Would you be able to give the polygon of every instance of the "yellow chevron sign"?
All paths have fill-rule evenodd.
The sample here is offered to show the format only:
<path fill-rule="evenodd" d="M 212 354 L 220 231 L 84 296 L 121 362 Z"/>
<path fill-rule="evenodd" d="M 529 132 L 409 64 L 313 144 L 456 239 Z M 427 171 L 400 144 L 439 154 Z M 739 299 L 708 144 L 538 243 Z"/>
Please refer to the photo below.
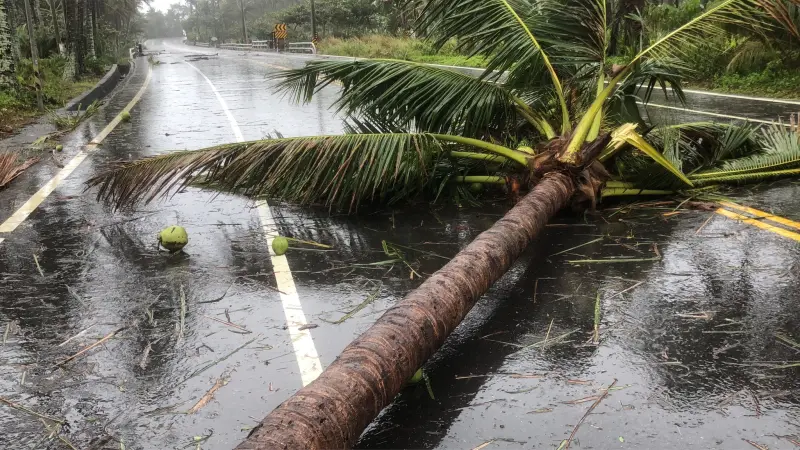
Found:
<path fill-rule="evenodd" d="M 280 23 L 282 24 L 276 24 L 274 28 L 275 38 L 278 39 L 286 39 L 288 34 L 286 24 Z"/>

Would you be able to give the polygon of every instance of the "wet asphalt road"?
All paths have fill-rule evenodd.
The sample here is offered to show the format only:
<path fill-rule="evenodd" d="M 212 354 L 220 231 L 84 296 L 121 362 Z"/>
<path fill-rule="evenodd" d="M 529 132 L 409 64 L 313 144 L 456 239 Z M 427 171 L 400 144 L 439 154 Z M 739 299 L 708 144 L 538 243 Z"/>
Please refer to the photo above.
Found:
<path fill-rule="evenodd" d="M 572 448 L 756 448 L 745 440 L 774 449 L 794 448 L 800 422 L 795 368 L 800 338 L 797 260 L 800 247 L 796 241 L 704 211 L 671 212 L 677 203 L 611 207 L 594 215 L 561 215 L 480 303 L 426 368 L 434 400 L 423 386 L 409 387 L 361 438 L 359 448 L 479 448 L 557 448 L 606 386 L 618 381 L 578 431 Z M 122 123 L 24 223 L 0 244 L 0 333 L 0 396 L 32 410 L 66 420 L 61 435 L 78 448 L 152 449 L 185 448 L 231 449 L 259 419 L 301 385 L 262 228 L 251 202 L 191 189 L 135 212 L 113 213 L 83 192 L 83 182 L 108 162 L 234 141 L 231 125 L 206 79 L 186 63 L 187 48 L 150 43 L 150 50 L 165 49 L 142 99 L 133 109 L 131 123 Z M 322 364 L 327 364 L 390 305 L 419 283 L 404 265 L 356 265 L 385 261 L 382 239 L 429 253 L 407 250 L 407 259 L 420 275 L 430 274 L 501 215 L 508 205 L 461 209 L 439 205 L 372 211 L 355 218 L 285 205 L 273 205 L 280 233 L 334 245 L 333 251 L 291 250 L 287 255 L 298 291 Z M 336 92 L 325 91 L 310 105 L 296 106 L 274 95 L 263 74 L 304 61 L 298 56 L 249 55 L 220 51 L 220 57 L 190 62 L 213 83 L 247 140 L 278 132 L 288 136 L 341 132 L 340 121 L 328 110 Z M 0 405 L 0 448 L 66 448 L 31 414 Z M 132 98 L 146 76 L 147 63 L 141 58 L 136 70 L 101 112 L 67 139 L 63 159 L 68 160 Z M 731 193 L 740 202 L 797 220 L 798 185 L 786 181 Z M 56 162 L 47 159 L 0 193 L 0 222 L 59 170 Z M 189 256 L 168 256 L 155 250 L 155 233 L 176 222 L 190 232 Z M 107 334 L 124 327 L 115 338 L 66 364 L 59 363 Z M 186 414 L 220 378 L 228 382 L 195 414 Z M 616 257 L 638 259 L 627 263 L 575 263 L 571 261 Z M 592 343 L 597 295 L 601 306 L 598 344 Z M 332 324 L 367 299 L 375 300 L 341 324 Z"/>

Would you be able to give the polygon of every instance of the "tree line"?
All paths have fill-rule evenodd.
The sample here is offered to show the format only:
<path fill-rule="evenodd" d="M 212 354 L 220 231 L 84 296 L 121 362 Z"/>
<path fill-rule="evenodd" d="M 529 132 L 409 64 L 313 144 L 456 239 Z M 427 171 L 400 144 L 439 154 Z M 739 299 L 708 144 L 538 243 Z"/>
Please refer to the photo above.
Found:
<path fill-rule="evenodd" d="M 0 89 L 12 89 L 17 87 L 21 80 L 17 73 L 20 62 L 36 57 L 44 59 L 51 58 L 64 60 L 62 76 L 66 80 L 76 80 L 96 66 L 102 66 L 103 61 L 112 61 L 125 52 L 141 31 L 142 20 L 138 10 L 142 0 L 0 0 Z"/>

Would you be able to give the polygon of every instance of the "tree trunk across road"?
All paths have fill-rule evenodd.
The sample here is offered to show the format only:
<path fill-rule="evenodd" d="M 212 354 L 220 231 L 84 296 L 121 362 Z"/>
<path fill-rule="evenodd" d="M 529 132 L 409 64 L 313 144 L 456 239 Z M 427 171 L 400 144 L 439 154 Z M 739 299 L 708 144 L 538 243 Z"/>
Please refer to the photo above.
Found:
<path fill-rule="evenodd" d="M 577 187 L 569 175 L 553 171 L 503 217 L 460 252 L 447 264 L 387 312 L 371 327 L 349 345 L 336 360 L 313 382 L 300 390 L 270 413 L 237 449 L 242 450 L 265 449 L 327 449 L 351 447 L 369 423 L 392 401 L 419 367 L 438 350 L 482 295 L 504 274 L 555 214 L 568 204 Z"/>

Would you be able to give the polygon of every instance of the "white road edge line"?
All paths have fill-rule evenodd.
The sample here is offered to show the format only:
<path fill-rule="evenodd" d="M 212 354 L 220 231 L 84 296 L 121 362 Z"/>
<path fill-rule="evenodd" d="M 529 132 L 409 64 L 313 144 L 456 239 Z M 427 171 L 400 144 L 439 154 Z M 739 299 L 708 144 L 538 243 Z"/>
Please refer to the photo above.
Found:
<path fill-rule="evenodd" d="M 772 98 L 725 93 L 711 91 L 687 89 L 683 89 L 683 92 L 687 93 L 720 97 L 762 102 L 792 105 L 800 105 L 800 101 L 796 100 L 776 98 Z M 291 59 L 311 60 L 316 59 L 332 59 L 353 60 L 364 59 L 360 58 L 347 56 L 322 54 L 312 55 L 284 53 L 277 53 L 270 51 L 262 51 L 257 53 L 263 56 L 279 56 Z M 429 63 L 425 65 L 450 69 L 474 71 L 482 73 L 484 69 L 474 67 L 437 64 Z M 236 50 L 220 49 L 224 51 L 237 52 Z M 251 53 L 247 53 L 246 56 L 251 56 Z"/>
<path fill-rule="evenodd" d="M 322 373 L 323 367 L 318 355 L 310 330 L 299 330 L 307 323 L 286 256 L 275 254 L 272 249 L 272 241 L 277 235 L 277 225 L 267 202 L 263 201 L 258 204 L 257 208 L 262 227 L 265 234 L 275 277 L 287 323 L 291 341 L 299 367 L 303 386 L 307 385 L 313 381 Z M 226 102 L 212 82 L 201 70 L 191 63 L 183 61 L 200 74 L 210 86 L 229 121 L 237 142 L 244 142 L 244 138 L 239 127 Z"/>
<path fill-rule="evenodd" d="M 654 107 L 675 110 L 687 113 L 693 113 L 698 114 L 744 121 L 778 125 L 788 126 L 790 125 L 775 121 L 771 121 L 753 118 L 716 113 L 704 111 L 688 109 L 688 108 L 670 106 L 652 103 L 645 104 L 641 102 L 637 102 L 637 104 L 647 107 Z"/>
<path fill-rule="evenodd" d="M 30 216 L 38 207 L 56 188 L 62 181 L 71 175 L 71 174 L 102 141 L 112 132 L 122 119 L 120 113 L 96 136 L 80 151 L 50 180 L 35 193 L 18 209 L 0 225 L 0 233 L 8 233 L 12 232 Z M 148 67 L 148 72 L 143 85 L 122 111 L 129 112 L 141 98 L 145 91 L 151 79 L 152 73 L 152 69 Z M 5 239 L 0 239 L 1 243 Z"/>

